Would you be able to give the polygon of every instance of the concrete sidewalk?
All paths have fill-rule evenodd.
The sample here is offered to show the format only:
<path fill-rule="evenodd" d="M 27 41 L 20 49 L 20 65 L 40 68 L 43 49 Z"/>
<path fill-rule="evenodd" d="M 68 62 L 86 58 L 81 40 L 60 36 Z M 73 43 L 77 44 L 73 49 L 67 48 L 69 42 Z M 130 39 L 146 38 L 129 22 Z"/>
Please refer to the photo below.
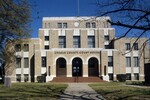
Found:
<path fill-rule="evenodd" d="M 92 88 L 88 86 L 88 83 L 68 83 L 69 86 L 67 88 L 64 93 L 60 96 L 58 100 L 105 100 L 101 95 L 96 92 Z"/>

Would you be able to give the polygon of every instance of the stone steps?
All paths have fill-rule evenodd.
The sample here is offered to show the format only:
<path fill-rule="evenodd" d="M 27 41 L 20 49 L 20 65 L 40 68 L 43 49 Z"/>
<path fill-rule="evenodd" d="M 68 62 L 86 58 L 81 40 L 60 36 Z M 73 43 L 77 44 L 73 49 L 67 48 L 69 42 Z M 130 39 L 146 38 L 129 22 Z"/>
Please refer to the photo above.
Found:
<path fill-rule="evenodd" d="M 50 82 L 107 82 L 103 80 L 98 77 L 54 77 L 52 81 Z"/>

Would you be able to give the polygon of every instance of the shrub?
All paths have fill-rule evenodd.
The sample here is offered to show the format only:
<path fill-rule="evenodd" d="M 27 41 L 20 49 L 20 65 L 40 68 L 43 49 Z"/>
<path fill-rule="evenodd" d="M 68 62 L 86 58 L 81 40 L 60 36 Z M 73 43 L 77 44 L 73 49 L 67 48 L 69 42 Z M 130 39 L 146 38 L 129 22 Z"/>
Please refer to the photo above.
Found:
<path fill-rule="evenodd" d="M 126 80 L 126 74 L 117 74 L 117 80 L 120 82 L 125 82 Z"/>
<path fill-rule="evenodd" d="M 43 83 L 44 81 L 44 76 L 37 76 L 37 79 L 38 83 Z"/>

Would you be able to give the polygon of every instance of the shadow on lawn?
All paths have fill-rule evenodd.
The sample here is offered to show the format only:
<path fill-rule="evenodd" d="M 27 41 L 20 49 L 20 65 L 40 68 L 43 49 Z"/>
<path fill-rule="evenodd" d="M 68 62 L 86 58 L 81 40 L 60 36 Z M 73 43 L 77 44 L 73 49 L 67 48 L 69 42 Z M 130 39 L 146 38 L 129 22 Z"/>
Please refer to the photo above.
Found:
<path fill-rule="evenodd" d="M 76 100 L 105 100 L 102 96 L 96 93 L 82 92 L 78 94 L 84 94 L 79 96 L 77 95 L 70 94 L 68 93 L 62 92 L 62 95 L 59 96 L 58 100 L 73 100 L 71 99 Z"/>
<path fill-rule="evenodd" d="M 16 89 L 12 87 L 13 88 L 8 89 L 7 87 L 6 89 L 1 91 L 0 89 L 0 91 L 1 97 L 0 95 L 0 100 L 28 100 L 32 99 L 30 100 L 36 99 L 41 100 L 39 99 L 43 99 L 46 100 L 44 99 L 57 98 L 61 93 L 62 89 L 53 88 L 49 87 L 40 87 L 42 88 L 31 87 L 29 88 L 28 86 L 28 89 L 20 87 Z"/>

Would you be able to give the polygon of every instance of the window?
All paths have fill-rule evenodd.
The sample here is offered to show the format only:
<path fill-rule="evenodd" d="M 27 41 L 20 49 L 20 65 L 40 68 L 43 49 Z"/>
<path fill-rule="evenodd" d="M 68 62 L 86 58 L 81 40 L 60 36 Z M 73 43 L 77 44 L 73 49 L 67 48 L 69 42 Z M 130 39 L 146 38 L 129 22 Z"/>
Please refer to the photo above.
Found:
<path fill-rule="evenodd" d="M 125 43 L 126 47 L 126 50 L 130 50 L 130 43 Z"/>
<path fill-rule="evenodd" d="M 47 23 L 45 23 L 45 28 L 47 28 Z"/>
<path fill-rule="evenodd" d="M 46 67 L 46 57 L 42 57 L 42 62 L 41 60 L 42 64 L 42 67 Z"/>
<path fill-rule="evenodd" d="M 134 73 L 134 80 L 139 80 L 139 74 L 138 73 Z"/>
<path fill-rule="evenodd" d="M 15 47 L 16 52 L 21 51 L 21 44 L 16 44 Z"/>
<path fill-rule="evenodd" d="M 67 28 L 67 23 L 63 23 L 63 28 Z"/>
<path fill-rule="evenodd" d="M 58 23 L 58 28 L 67 28 L 67 23 Z"/>
<path fill-rule="evenodd" d="M 113 66 L 113 57 L 112 56 L 108 56 L 108 66 Z"/>
<path fill-rule="evenodd" d="M 96 28 L 96 23 L 94 22 L 86 22 L 86 28 Z"/>
<path fill-rule="evenodd" d="M 126 80 L 131 80 L 131 75 L 132 74 L 128 73 L 126 75 Z"/>
<path fill-rule="evenodd" d="M 59 48 L 66 48 L 66 37 L 64 36 L 59 36 Z"/>
<path fill-rule="evenodd" d="M 58 28 L 62 28 L 62 23 L 58 23 Z"/>
<path fill-rule="evenodd" d="M 74 36 L 73 39 L 73 47 L 76 48 L 80 48 L 80 36 Z"/>
<path fill-rule="evenodd" d="M 16 68 L 21 68 L 21 58 L 16 58 Z"/>
<path fill-rule="evenodd" d="M 29 44 L 24 44 L 24 51 L 29 51 Z"/>
<path fill-rule="evenodd" d="M 139 66 L 139 62 L 138 57 L 134 57 L 134 67 L 138 67 Z"/>
<path fill-rule="evenodd" d="M 48 23 L 48 28 L 50 28 L 50 23 Z"/>
<path fill-rule="evenodd" d="M 138 50 L 138 43 L 134 43 L 133 46 L 134 46 L 134 50 Z"/>
<path fill-rule="evenodd" d="M 92 28 L 96 28 L 96 23 L 94 22 L 92 22 Z"/>
<path fill-rule="evenodd" d="M 45 45 L 45 49 L 49 50 L 47 49 L 49 49 L 49 45 Z"/>
<path fill-rule="evenodd" d="M 104 45 L 105 49 L 109 49 L 109 45 L 105 45 L 105 47 Z"/>
<path fill-rule="evenodd" d="M 104 36 L 105 41 L 109 41 L 109 36 Z"/>
<path fill-rule="evenodd" d="M 26 82 L 30 79 L 28 79 L 28 74 L 24 74 L 24 82 Z"/>
<path fill-rule="evenodd" d="M 113 80 L 113 74 L 108 74 L 109 76 L 109 80 Z"/>
<path fill-rule="evenodd" d="M 126 57 L 126 67 L 131 67 L 131 57 Z"/>
<path fill-rule="evenodd" d="M 88 36 L 88 48 L 95 48 L 95 37 L 93 36 Z"/>
<path fill-rule="evenodd" d="M 29 68 L 29 59 L 28 58 L 24 58 L 24 68 Z"/>
<path fill-rule="evenodd" d="M 86 28 L 90 28 L 90 22 L 87 22 L 86 24 Z"/>
<path fill-rule="evenodd" d="M 45 36 L 45 41 L 49 41 L 49 36 Z"/>
<path fill-rule="evenodd" d="M 21 82 L 21 74 L 16 74 L 16 81 Z"/>

